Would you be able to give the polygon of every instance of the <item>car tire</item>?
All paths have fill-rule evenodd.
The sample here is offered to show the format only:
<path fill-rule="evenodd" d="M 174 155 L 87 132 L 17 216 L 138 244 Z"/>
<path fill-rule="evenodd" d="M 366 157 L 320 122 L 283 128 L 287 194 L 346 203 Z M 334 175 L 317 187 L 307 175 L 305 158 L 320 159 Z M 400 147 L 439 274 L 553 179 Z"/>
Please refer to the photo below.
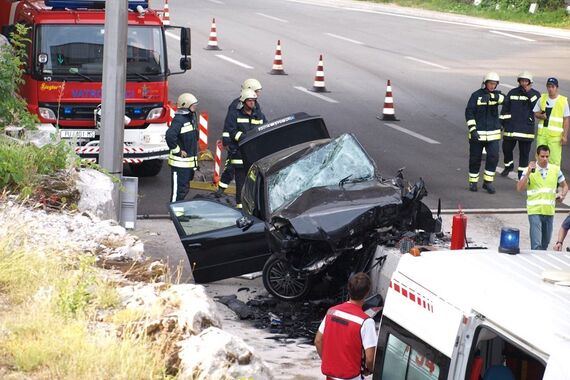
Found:
<path fill-rule="evenodd" d="M 284 260 L 280 255 L 273 254 L 266 262 L 263 269 L 263 283 L 268 292 L 277 298 L 286 301 L 297 301 L 306 298 L 311 289 L 311 278 L 307 275 L 302 275 L 291 267 L 289 263 Z"/>
<path fill-rule="evenodd" d="M 155 176 L 159 174 L 162 168 L 163 164 L 163 160 L 157 159 L 147 160 L 139 164 L 129 164 L 131 173 L 136 177 L 150 177 Z"/>

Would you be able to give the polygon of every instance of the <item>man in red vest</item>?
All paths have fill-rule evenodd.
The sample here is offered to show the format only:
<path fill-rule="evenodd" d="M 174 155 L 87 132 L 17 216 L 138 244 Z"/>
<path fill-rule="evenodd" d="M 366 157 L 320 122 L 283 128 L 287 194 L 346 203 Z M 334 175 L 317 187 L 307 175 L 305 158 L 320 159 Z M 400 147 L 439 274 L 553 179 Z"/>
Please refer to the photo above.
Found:
<path fill-rule="evenodd" d="M 354 275 L 348 280 L 348 287 L 349 301 L 330 308 L 320 325 L 314 341 L 317 351 L 322 360 L 321 370 L 323 374 L 327 376 L 327 380 L 358 380 L 373 372 L 374 359 L 377 337 L 374 320 L 367 315 L 362 309 L 364 301 L 370 290 L 371 284 L 369 276 L 362 272 Z"/>

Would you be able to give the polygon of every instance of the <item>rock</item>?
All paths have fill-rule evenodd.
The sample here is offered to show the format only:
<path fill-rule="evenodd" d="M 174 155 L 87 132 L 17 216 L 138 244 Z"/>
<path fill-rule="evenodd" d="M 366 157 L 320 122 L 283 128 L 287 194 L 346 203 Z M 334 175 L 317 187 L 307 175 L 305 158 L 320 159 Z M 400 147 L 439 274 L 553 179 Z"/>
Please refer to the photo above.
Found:
<path fill-rule="evenodd" d="M 180 371 L 179 380 L 202 380 L 227 378 L 264 380 L 273 378 L 268 368 L 265 364 L 243 340 L 214 327 L 210 327 L 199 334 L 179 342 Z"/>
<path fill-rule="evenodd" d="M 93 169 L 80 170 L 77 187 L 81 195 L 81 198 L 78 204 L 78 208 L 81 212 L 86 211 L 91 213 L 102 219 L 110 219 L 114 217 L 114 206 L 112 194 L 115 185 L 109 176 Z"/>

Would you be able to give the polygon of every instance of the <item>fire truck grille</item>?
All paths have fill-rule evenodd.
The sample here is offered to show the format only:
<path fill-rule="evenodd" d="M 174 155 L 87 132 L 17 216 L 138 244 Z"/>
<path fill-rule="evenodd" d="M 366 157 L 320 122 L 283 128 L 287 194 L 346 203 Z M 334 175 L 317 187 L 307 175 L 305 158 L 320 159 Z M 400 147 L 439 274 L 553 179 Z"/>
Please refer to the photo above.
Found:
<path fill-rule="evenodd" d="M 39 106 L 51 109 L 57 117 L 59 111 L 59 120 L 70 121 L 87 120 L 94 121 L 94 111 L 98 104 L 87 104 L 83 103 L 79 104 L 74 104 L 66 103 L 61 105 L 50 103 L 46 103 Z M 145 120 L 152 109 L 162 107 L 162 103 L 144 103 L 146 104 L 128 103 L 125 108 L 125 114 L 132 120 Z"/>

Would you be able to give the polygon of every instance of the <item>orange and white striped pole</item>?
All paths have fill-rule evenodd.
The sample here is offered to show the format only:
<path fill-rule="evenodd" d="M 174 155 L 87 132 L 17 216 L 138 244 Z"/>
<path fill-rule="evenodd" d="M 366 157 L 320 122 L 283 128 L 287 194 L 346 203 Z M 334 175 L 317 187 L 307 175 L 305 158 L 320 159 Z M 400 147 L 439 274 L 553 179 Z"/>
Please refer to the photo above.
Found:
<path fill-rule="evenodd" d="M 206 151 L 208 148 L 208 113 L 206 112 L 201 112 L 199 118 L 199 151 Z"/>
<path fill-rule="evenodd" d="M 282 53 L 280 40 L 278 40 L 277 43 L 275 54 L 273 62 L 272 69 L 269 73 L 269 74 L 274 75 L 287 75 L 284 70 L 283 68 Z"/>
<path fill-rule="evenodd" d="M 312 91 L 317 92 L 329 92 L 326 90 L 325 83 L 324 72 L 323 55 L 321 54 L 319 58 L 319 62 L 317 68 Z"/>
<path fill-rule="evenodd" d="M 221 161 L 222 145 L 222 141 L 217 139 L 216 144 L 215 161 L 213 177 L 213 182 L 216 186 L 219 183 L 221 174 Z"/>
<path fill-rule="evenodd" d="M 221 50 L 218 45 L 217 32 L 217 30 L 215 18 L 212 19 L 210 34 L 209 33 L 209 37 L 207 47 L 204 49 L 209 50 Z"/>
<path fill-rule="evenodd" d="M 383 107 L 383 111 L 381 120 L 392 121 L 396 121 L 400 120 L 396 118 L 395 113 L 394 103 L 391 84 L 390 80 L 387 81 L 387 86 L 384 105 Z"/>
<path fill-rule="evenodd" d="M 170 25 L 170 21 L 169 8 L 168 0 L 163 0 L 165 1 L 163 11 L 163 15 L 162 19 L 163 25 Z"/>

